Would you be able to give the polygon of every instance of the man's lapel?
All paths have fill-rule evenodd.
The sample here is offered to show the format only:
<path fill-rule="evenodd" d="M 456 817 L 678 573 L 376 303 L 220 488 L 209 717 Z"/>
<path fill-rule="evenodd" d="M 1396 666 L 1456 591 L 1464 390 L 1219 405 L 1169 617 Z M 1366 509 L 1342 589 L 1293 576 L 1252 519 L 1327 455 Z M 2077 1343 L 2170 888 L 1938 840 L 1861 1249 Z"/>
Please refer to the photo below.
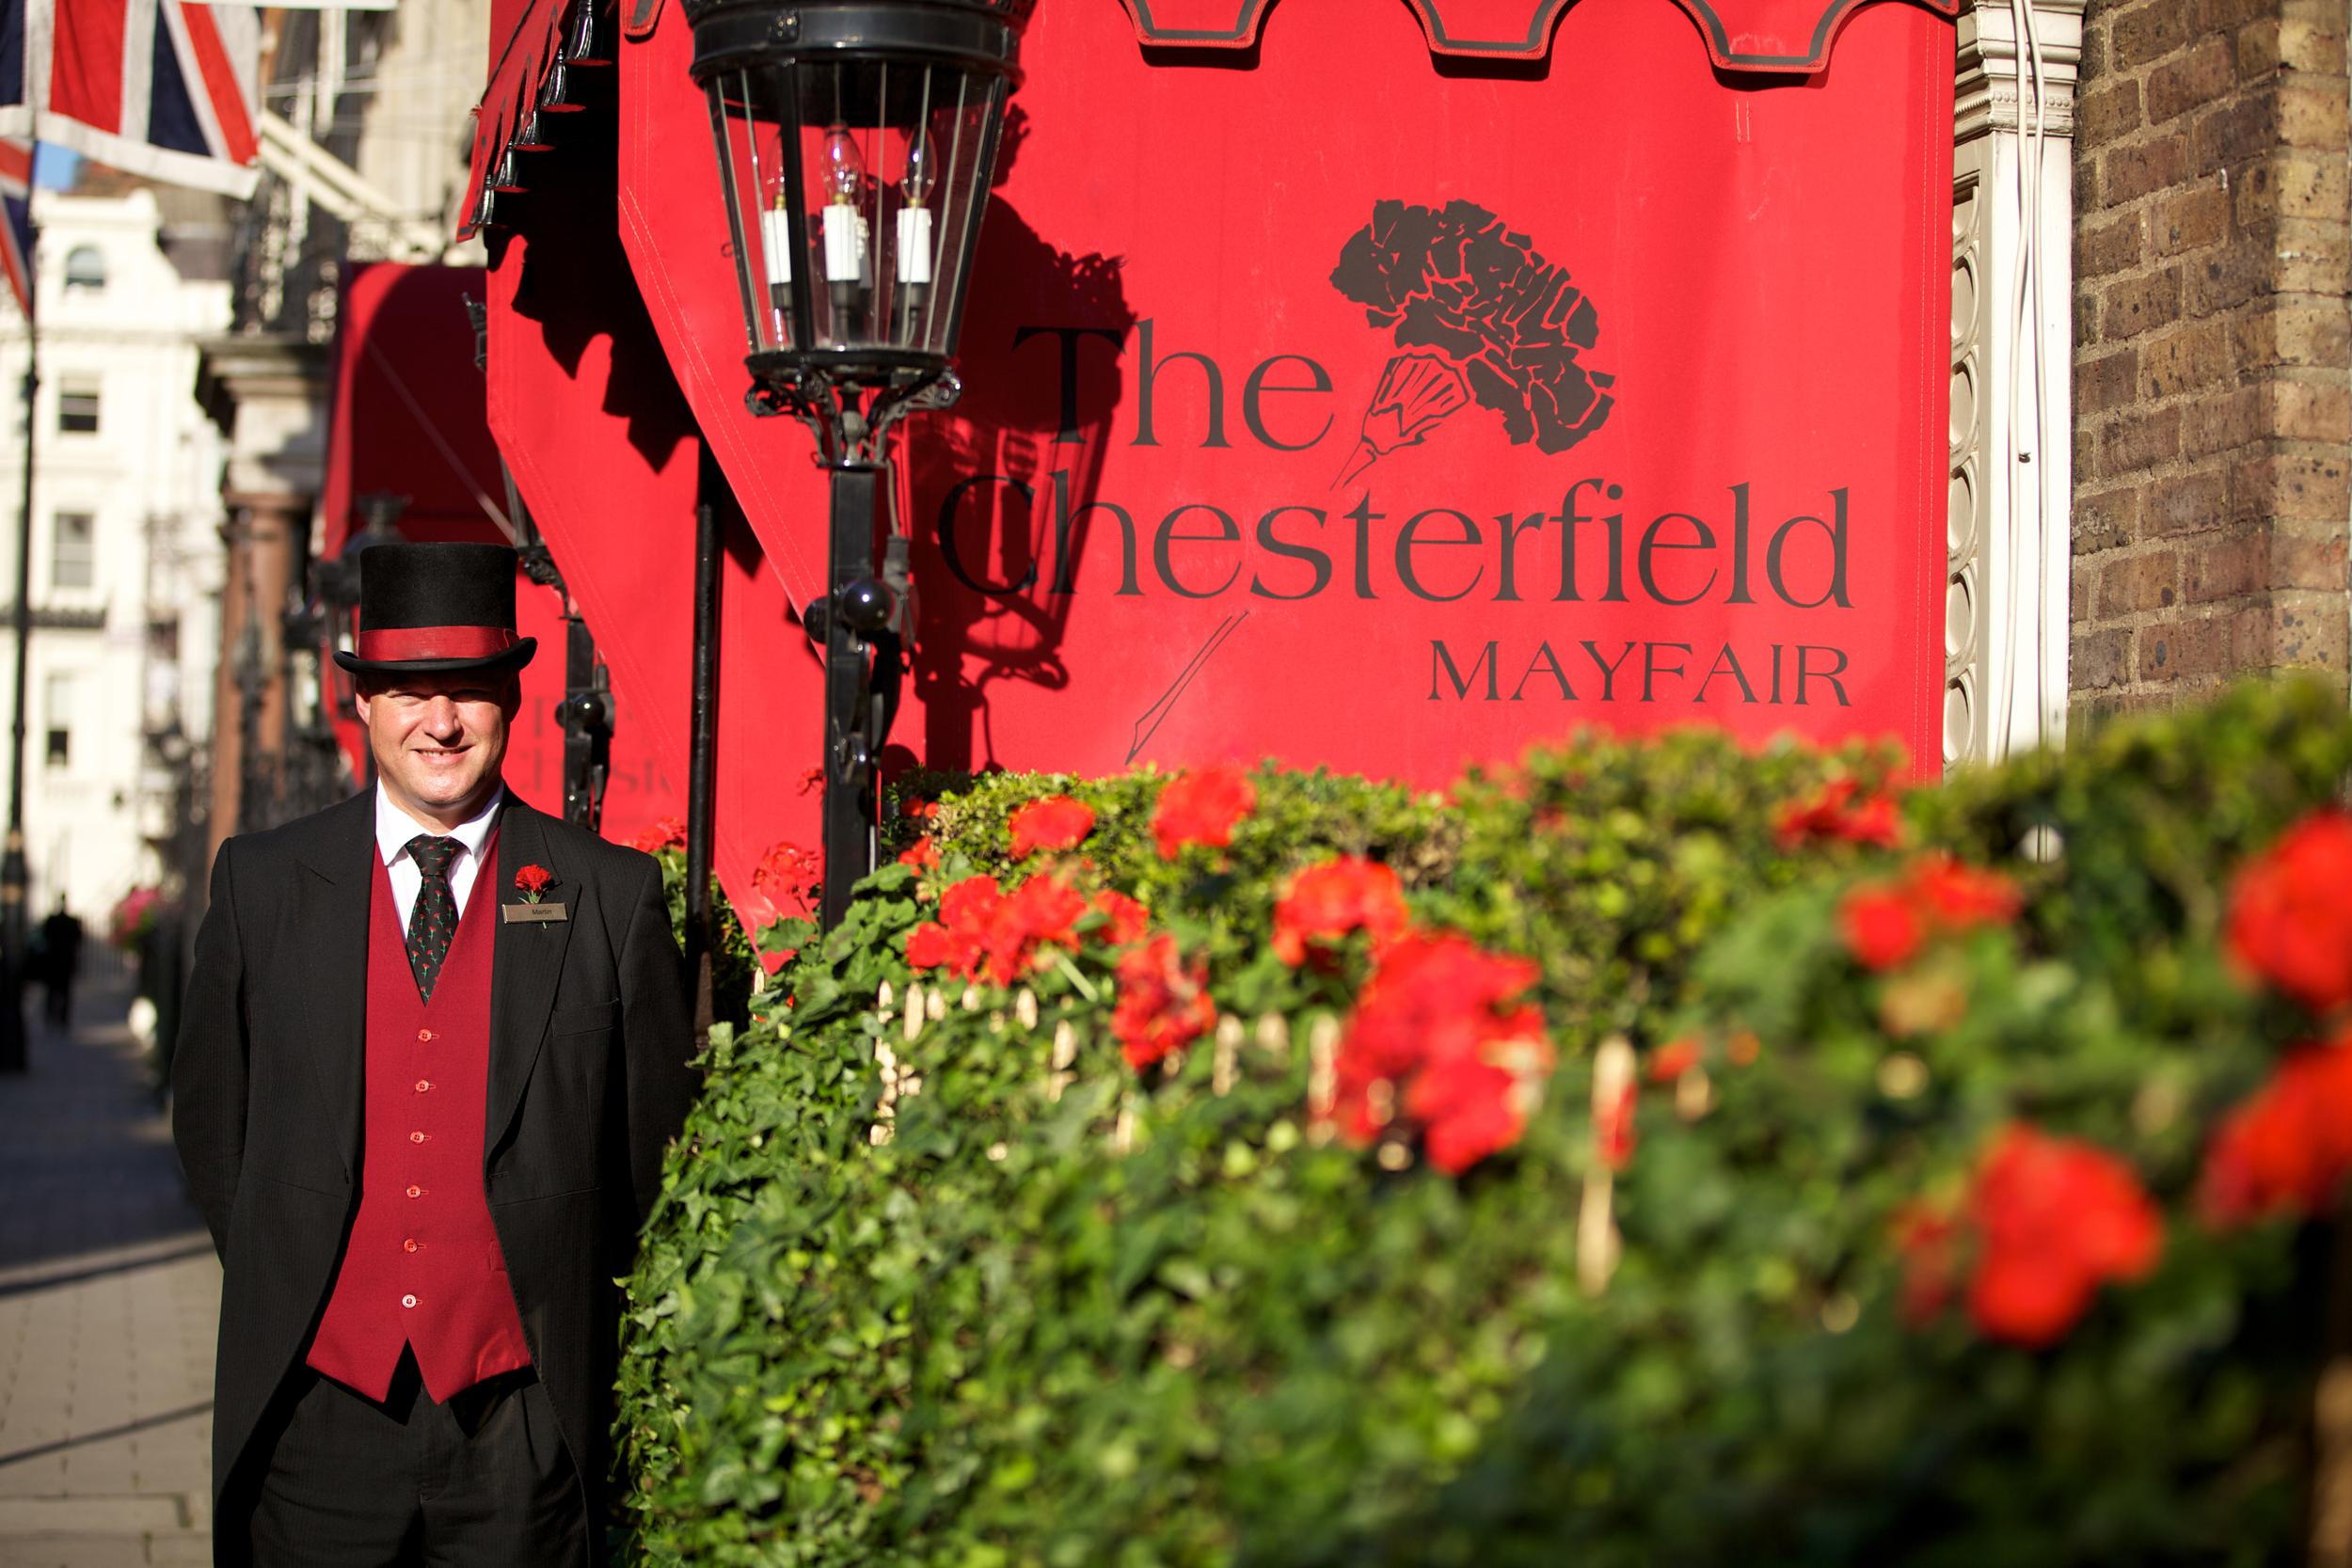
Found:
<path fill-rule="evenodd" d="M 356 1169 L 359 1156 L 363 1095 L 368 927 L 373 891 L 373 860 L 375 853 L 373 790 L 369 790 L 322 814 L 296 853 L 308 873 L 294 892 L 299 906 L 294 927 L 306 948 L 299 974 L 349 979 L 311 985 L 306 990 L 315 1048 L 310 1054 L 321 1099 L 348 1174 Z"/>
<path fill-rule="evenodd" d="M 548 1029 L 572 920 L 508 923 L 496 908 L 485 911 L 494 921 L 494 960 L 491 998 L 492 1024 L 485 1139 L 485 1160 L 501 1140 L 518 1105 Z M 578 918 L 582 889 L 566 879 L 564 869 L 550 851 L 544 816 L 510 794 L 501 815 L 498 861 L 491 887 L 475 887 L 474 897 L 488 895 L 501 904 L 519 900 L 515 877 L 525 866 L 537 864 L 555 878 L 545 895 L 547 902 L 565 904 L 570 917 Z"/>

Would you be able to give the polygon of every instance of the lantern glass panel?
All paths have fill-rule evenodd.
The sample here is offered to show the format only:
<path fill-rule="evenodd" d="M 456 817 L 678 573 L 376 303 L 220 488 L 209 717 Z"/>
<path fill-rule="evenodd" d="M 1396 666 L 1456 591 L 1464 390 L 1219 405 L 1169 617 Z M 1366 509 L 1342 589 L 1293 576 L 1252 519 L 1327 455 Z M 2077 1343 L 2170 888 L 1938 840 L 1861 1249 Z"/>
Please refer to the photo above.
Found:
<path fill-rule="evenodd" d="M 766 72 L 728 71 L 716 76 L 707 87 L 730 230 L 730 248 L 735 261 L 751 353 L 789 348 L 791 251 L 782 171 L 783 129 L 771 109 L 775 95 L 769 92 L 767 113 L 753 85 Z"/>
<path fill-rule="evenodd" d="M 982 214 L 1007 84 L 999 75 L 904 59 L 796 60 L 722 73 L 707 85 L 751 352 L 803 348 L 946 358 L 953 356 L 963 290 Z"/>

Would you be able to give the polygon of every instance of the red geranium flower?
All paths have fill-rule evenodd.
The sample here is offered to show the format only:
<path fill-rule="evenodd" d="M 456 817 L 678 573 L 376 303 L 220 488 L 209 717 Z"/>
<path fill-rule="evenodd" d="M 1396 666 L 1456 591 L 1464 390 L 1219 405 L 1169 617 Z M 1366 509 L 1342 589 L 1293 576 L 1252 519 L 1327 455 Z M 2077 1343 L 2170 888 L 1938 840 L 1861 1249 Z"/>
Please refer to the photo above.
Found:
<path fill-rule="evenodd" d="M 1025 974 L 1051 961 L 1041 950 L 1050 947 L 1075 949 L 1078 943 L 1073 926 L 1089 910 L 1086 896 L 1051 876 L 1032 877 L 1000 903 L 988 936 L 988 957 L 983 972 L 993 985 L 1009 985 Z"/>
<path fill-rule="evenodd" d="M 1141 1070 L 1162 1060 L 1215 1027 L 1217 1014 L 1206 990 L 1206 959 L 1198 957 L 1189 963 L 1182 961 L 1173 936 L 1163 933 L 1122 953 L 1117 966 L 1119 995 L 1110 1028 L 1131 1068 Z"/>
<path fill-rule="evenodd" d="M 1519 1078 L 1511 1067 L 1482 1056 L 1455 1056 L 1434 1060 L 1415 1075 L 1403 1101 L 1406 1113 L 1422 1126 L 1425 1149 L 1432 1164 L 1449 1174 L 1457 1174 L 1516 1142 L 1525 1127 L 1526 1108 Z"/>
<path fill-rule="evenodd" d="M 1301 869 L 1286 882 L 1274 911 L 1273 949 L 1283 963 L 1296 968 L 1309 958 L 1311 944 L 1320 947 L 1360 928 L 1371 933 L 1375 946 L 1404 930 L 1410 917 L 1396 873 L 1389 866 L 1350 856 Z"/>
<path fill-rule="evenodd" d="M 527 902 L 535 903 L 540 901 L 547 888 L 554 882 L 554 877 L 547 868 L 534 864 L 527 864 L 518 870 L 515 879 L 515 884 Z"/>
<path fill-rule="evenodd" d="M 1968 1295 L 1968 1311 L 1989 1336 L 2037 1349 L 2056 1342 L 2081 1317 L 2100 1283 L 2143 1278 L 2154 1266 L 2162 1246 L 2162 1218 L 2128 1165 L 2102 1149 L 2076 1140 L 2050 1137 L 2019 1123 L 2004 1130 L 1979 1169 L 1969 1206 L 1981 1251 Z"/>
<path fill-rule="evenodd" d="M 1899 891 L 1872 883 L 1851 889 L 1841 902 L 1839 913 L 1846 942 L 1857 960 L 1871 970 L 1885 971 L 1906 962 L 1917 952 L 1924 939 L 1923 926 L 1911 901 Z"/>
<path fill-rule="evenodd" d="M 1073 925 L 1089 907 L 1083 895 L 1051 876 L 1033 877 L 1009 895 L 1003 894 L 993 877 L 965 878 L 942 895 L 938 920 L 916 927 L 908 937 L 907 958 L 912 968 L 945 968 L 961 979 L 984 978 L 994 985 L 1008 985 L 1050 960 L 1047 948 L 1077 946 Z"/>
<path fill-rule="evenodd" d="M 630 842 L 630 847 L 645 853 L 658 853 L 665 849 L 685 847 L 686 831 L 684 823 L 676 816 L 661 817 L 648 828 L 640 832 Z"/>
<path fill-rule="evenodd" d="M 1661 1046 L 1652 1053 L 1648 1065 L 1648 1075 L 1652 1083 L 1671 1084 L 1700 1064 L 1702 1053 L 1701 1042 L 1695 1038 L 1684 1037 Z"/>
<path fill-rule="evenodd" d="M 1095 894 L 1089 907 L 1107 917 L 1106 923 L 1097 934 L 1105 946 L 1121 947 L 1133 943 L 1143 936 L 1148 926 L 1148 911 L 1138 901 L 1116 890 L 1105 890 Z"/>
<path fill-rule="evenodd" d="M 2352 1003 L 2352 816 L 2328 807 L 2305 817 L 2239 872 L 2233 887 L 2227 924 L 2228 949 L 2238 961 L 2315 1012 L 2325 1014 Z"/>
<path fill-rule="evenodd" d="M 1882 793 L 1860 799 L 1861 782 L 1848 776 L 1827 782 L 1820 793 L 1809 801 L 1791 802 L 1782 808 L 1776 826 L 1777 841 L 1784 851 L 1792 850 L 1809 840 L 1829 840 L 1896 847 L 1901 837 L 1901 823 L 1894 799 Z"/>
<path fill-rule="evenodd" d="M 1001 891 L 995 877 L 977 876 L 962 879 L 946 890 L 941 900 L 940 921 L 952 926 L 976 928 L 984 927 L 993 917 L 1001 900 Z"/>
<path fill-rule="evenodd" d="M 1883 971 L 1907 963 L 1931 935 L 1953 934 L 1984 925 L 2006 923 L 2016 916 L 2023 901 L 2013 881 L 1997 872 L 1968 866 L 1939 851 L 1918 857 L 1896 882 L 1866 882 L 1847 892 L 1838 911 L 1848 948 L 1866 968 Z"/>
<path fill-rule="evenodd" d="M 1969 866 L 1940 851 L 1921 856 L 1912 866 L 1907 885 L 1909 894 L 1931 924 L 1950 932 L 1990 924 L 2005 924 L 2014 918 L 2023 903 L 2014 883 L 1998 873 Z"/>
<path fill-rule="evenodd" d="M 1232 828 L 1255 808 L 1256 786 L 1240 768 L 1227 766 L 1192 771 L 1173 779 L 1163 787 L 1152 824 L 1161 857 L 1173 860 L 1186 843 L 1220 847 L 1230 845 Z"/>
<path fill-rule="evenodd" d="M 897 856 L 897 863 L 913 869 L 919 875 L 936 871 L 941 863 L 935 846 L 928 835 Z"/>
<path fill-rule="evenodd" d="M 1455 933 L 1406 933 L 1384 947 L 1340 1042 L 1335 1068 L 1333 1118 L 1351 1142 L 1369 1143 L 1401 1114 L 1421 1132 L 1433 1164 L 1454 1173 L 1517 1141 L 1552 1059 L 1539 1011 L 1533 1006 L 1512 1006 L 1539 976 L 1530 961 L 1489 954 Z"/>
<path fill-rule="evenodd" d="M 1082 802 L 1065 796 L 1056 796 L 1025 803 L 1012 814 L 1009 823 L 1011 855 L 1017 861 L 1040 849 L 1059 850 L 1072 848 L 1087 837 L 1096 818 L 1093 810 Z"/>
<path fill-rule="evenodd" d="M 766 895 L 778 909 L 796 904 L 805 913 L 822 889 L 823 859 L 820 852 L 805 849 L 787 840 L 772 844 L 754 869 L 752 879 L 754 890 Z"/>
<path fill-rule="evenodd" d="M 2333 1042 L 2298 1047 L 2280 1062 L 2268 1083 L 2223 1119 L 2209 1148 L 2201 1188 L 2201 1208 L 2210 1223 L 2229 1225 L 2278 1214 L 2312 1215 L 2331 1208 L 2352 1167 L 2352 1044 L 2341 1038 Z"/>
<path fill-rule="evenodd" d="M 1003 898 L 994 877 L 975 876 L 955 883 L 942 894 L 938 920 L 916 927 L 908 936 L 907 959 L 916 969 L 944 968 L 959 978 L 971 979 L 977 974 L 985 948 L 986 936 Z"/>
<path fill-rule="evenodd" d="M 2162 1218 L 2128 1164 L 2092 1145 L 2013 1124 L 1998 1134 L 1979 1163 L 1960 1214 L 1939 1222 L 1931 1211 L 1911 1210 L 1899 1218 L 1897 1243 L 1908 1255 L 1905 1307 L 1917 1314 L 1943 1304 L 1963 1248 L 1973 1248 L 1973 1273 L 1965 1288 L 1966 1309 L 1979 1328 L 1989 1337 L 2036 1350 L 2056 1343 L 2077 1323 L 2103 1284 L 2138 1280 L 2153 1270 L 2162 1248 Z"/>

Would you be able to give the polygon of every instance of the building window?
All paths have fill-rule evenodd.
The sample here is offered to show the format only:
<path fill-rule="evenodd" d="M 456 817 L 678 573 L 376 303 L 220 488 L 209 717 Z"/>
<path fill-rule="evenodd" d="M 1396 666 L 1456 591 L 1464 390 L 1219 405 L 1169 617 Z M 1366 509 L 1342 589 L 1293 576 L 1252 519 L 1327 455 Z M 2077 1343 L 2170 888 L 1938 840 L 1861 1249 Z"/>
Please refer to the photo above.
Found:
<path fill-rule="evenodd" d="M 100 428 L 100 388 L 96 379 L 68 379 L 61 384 L 58 420 L 58 428 L 61 433 L 77 434 L 96 434 Z"/>
<path fill-rule="evenodd" d="M 45 758 L 48 768 L 61 769 L 71 766 L 71 717 L 73 679 L 71 673 L 52 673 L 46 678 L 44 697 L 46 726 Z"/>
<path fill-rule="evenodd" d="M 51 573 L 51 586 L 56 589 L 88 589 L 95 585 L 95 519 L 92 514 L 81 512 L 59 512 L 54 518 Z"/>
<path fill-rule="evenodd" d="M 85 245 L 73 247 L 66 257 L 64 283 L 69 291 L 78 289 L 97 291 L 105 288 L 106 271 L 103 254 L 97 246 Z"/>

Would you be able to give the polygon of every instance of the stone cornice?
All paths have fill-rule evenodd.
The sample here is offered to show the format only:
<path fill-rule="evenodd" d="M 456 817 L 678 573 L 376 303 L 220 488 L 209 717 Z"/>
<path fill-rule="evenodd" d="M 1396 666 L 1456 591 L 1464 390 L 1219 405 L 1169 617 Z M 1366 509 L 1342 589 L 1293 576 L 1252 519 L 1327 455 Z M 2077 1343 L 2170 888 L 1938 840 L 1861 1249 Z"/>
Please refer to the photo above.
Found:
<path fill-rule="evenodd" d="M 200 341 L 195 396 L 223 433 L 233 431 L 234 411 L 238 403 L 274 399 L 317 401 L 325 397 L 328 374 L 327 346 L 289 335 L 238 334 Z"/>
<path fill-rule="evenodd" d="M 2009 4 L 1985 2 L 1962 6 L 1957 17 L 1958 48 L 1955 107 L 1955 141 L 1964 142 L 1996 130 L 2017 132 L 2026 129 L 2021 110 L 2027 70 L 2026 40 L 2020 40 L 2015 12 Z M 2032 53 L 2038 56 L 2042 94 L 2041 130 L 2046 135 L 2072 137 L 2085 0 L 2032 0 Z"/>

